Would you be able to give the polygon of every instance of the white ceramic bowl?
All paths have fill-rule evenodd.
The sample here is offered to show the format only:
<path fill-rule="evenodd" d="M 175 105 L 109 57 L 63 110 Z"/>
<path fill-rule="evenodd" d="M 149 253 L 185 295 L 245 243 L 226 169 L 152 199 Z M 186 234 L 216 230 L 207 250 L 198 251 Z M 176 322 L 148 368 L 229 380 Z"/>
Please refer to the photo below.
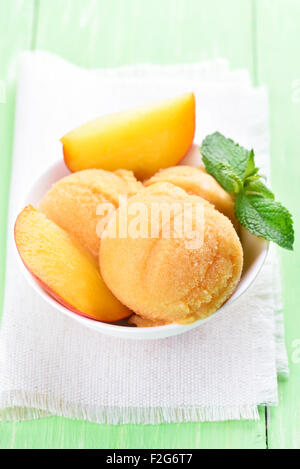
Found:
<path fill-rule="evenodd" d="M 57 310 L 80 323 L 84 326 L 99 332 L 115 337 L 127 339 L 160 339 L 180 334 L 192 329 L 196 328 L 220 314 L 242 295 L 247 290 L 258 274 L 266 258 L 268 247 L 268 243 L 265 241 L 253 236 L 244 229 L 241 234 L 241 239 L 244 251 L 244 267 L 241 279 L 234 293 L 226 303 L 221 308 L 208 318 L 200 320 L 188 325 L 180 325 L 174 324 L 156 327 L 146 328 L 139 328 L 120 325 L 109 324 L 97 321 L 75 314 L 52 298 L 39 284 L 24 266 L 19 256 L 18 257 L 20 266 L 24 275 L 32 288 L 49 304 Z M 56 181 L 69 174 L 68 170 L 61 160 L 47 170 L 35 183 L 24 201 L 24 206 L 31 204 L 36 207 L 44 195 Z M 189 164 L 194 164 L 190 159 Z"/>

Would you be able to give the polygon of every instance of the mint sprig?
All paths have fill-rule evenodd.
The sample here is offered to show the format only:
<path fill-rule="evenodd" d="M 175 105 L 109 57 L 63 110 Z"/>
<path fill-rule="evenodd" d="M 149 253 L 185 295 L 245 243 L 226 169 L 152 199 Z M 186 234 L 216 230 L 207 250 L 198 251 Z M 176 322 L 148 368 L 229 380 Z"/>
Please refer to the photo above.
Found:
<path fill-rule="evenodd" d="M 206 137 L 202 144 L 201 150 L 206 170 L 215 177 L 222 186 L 229 192 L 236 193 L 237 187 L 235 186 L 235 190 L 230 190 L 230 187 L 227 182 L 228 171 L 230 170 L 231 172 L 239 182 L 239 187 L 238 192 L 242 187 L 245 177 L 253 175 L 255 171 L 254 158 L 253 151 L 249 151 L 234 143 L 233 140 L 225 138 L 224 136 L 217 132 Z M 229 189 L 226 189 L 226 184 L 229 188 Z"/>
<path fill-rule="evenodd" d="M 261 180 L 263 176 L 259 175 L 259 170 L 255 165 L 253 150 L 247 150 L 230 139 L 225 138 L 221 133 L 217 132 L 205 138 L 200 149 L 207 172 L 212 175 L 227 192 L 235 195 L 235 214 L 240 223 L 249 231 L 255 235 L 276 243 L 280 246 L 287 249 L 292 250 L 294 241 L 294 233 L 292 216 L 286 208 L 275 200 L 274 194 Z"/>

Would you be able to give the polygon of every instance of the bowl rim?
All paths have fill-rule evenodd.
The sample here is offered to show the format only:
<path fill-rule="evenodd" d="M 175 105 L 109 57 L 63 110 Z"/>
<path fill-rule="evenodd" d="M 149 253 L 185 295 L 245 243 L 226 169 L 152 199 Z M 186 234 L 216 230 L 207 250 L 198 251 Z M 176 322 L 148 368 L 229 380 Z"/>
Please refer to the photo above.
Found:
<path fill-rule="evenodd" d="M 41 287 L 37 280 L 26 267 L 21 258 L 15 244 L 15 252 L 18 263 L 27 281 L 30 285 L 48 304 L 86 327 L 91 328 L 95 331 L 117 336 L 120 337 L 124 335 L 131 339 L 157 339 L 179 334 L 195 328 L 217 317 L 220 313 L 225 311 L 228 307 L 236 302 L 251 286 L 259 274 L 266 260 L 268 253 L 270 243 L 264 239 L 264 246 L 255 261 L 259 264 L 256 270 L 250 281 L 241 292 L 238 296 L 229 298 L 224 304 L 213 313 L 207 317 L 198 320 L 188 324 L 183 324 L 173 323 L 164 325 L 141 328 L 104 322 L 75 313 L 52 297 L 49 293 Z M 49 174 L 59 168 L 69 171 L 64 162 L 59 159 L 40 174 L 30 187 L 26 195 L 23 199 L 23 207 L 30 204 L 29 200 L 36 187 L 40 185 L 42 179 L 46 178 Z"/>

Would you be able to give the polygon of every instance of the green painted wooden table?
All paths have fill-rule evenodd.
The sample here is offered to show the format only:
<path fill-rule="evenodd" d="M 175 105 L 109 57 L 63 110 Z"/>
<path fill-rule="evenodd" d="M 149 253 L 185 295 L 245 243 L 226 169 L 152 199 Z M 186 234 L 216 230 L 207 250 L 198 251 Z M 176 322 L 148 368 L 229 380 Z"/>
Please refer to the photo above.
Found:
<path fill-rule="evenodd" d="M 300 154 L 300 0 L 8 0 L 0 0 L 0 212 L 1 216 L 0 235 L 1 266 L 0 271 L 1 301 L 3 297 L 7 207 L 12 148 L 15 95 L 16 64 L 18 53 L 25 49 L 44 49 L 56 53 L 77 64 L 88 67 L 110 67 L 141 62 L 166 63 L 192 62 L 220 56 L 228 57 L 233 68 L 245 67 L 250 70 L 254 83 L 268 85 L 270 93 L 270 112 L 272 167 L 272 183 L 277 196 L 294 214 L 296 230 L 300 234 Z M 300 243 L 297 237 L 294 253 L 281 251 L 282 274 L 287 346 L 290 360 L 291 374 L 289 381 L 280 383 L 280 404 L 278 408 L 259 411 L 262 419 L 258 422 L 245 422 L 176 424 L 155 426 L 116 426 L 100 425 L 60 418 L 50 418 L 34 422 L 0 424 L 0 448 L 263 448 L 300 448 L 300 302 L 298 288 L 300 269 Z"/>

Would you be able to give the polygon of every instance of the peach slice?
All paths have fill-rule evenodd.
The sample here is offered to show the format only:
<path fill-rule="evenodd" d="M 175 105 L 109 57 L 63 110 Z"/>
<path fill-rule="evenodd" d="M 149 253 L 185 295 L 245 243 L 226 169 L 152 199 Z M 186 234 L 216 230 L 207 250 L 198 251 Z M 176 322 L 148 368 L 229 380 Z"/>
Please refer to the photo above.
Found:
<path fill-rule="evenodd" d="M 150 177 L 160 169 L 175 165 L 185 156 L 193 141 L 195 129 L 195 100 L 193 92 L 170 99 L 114 114 L 101 117 L 70 132 L 61 139 L 66 166 L 73 172 L 93 168 L 99 168 L 109 170 L 116 170 L 120 168 L 132 170 L 139 179 L 145 179 Z"/>
<path fill-rule="evenodd" d="M 47 292 L 59 302 L 75 313 L 94 319 L 106 322 L 114 322 L 129 316 L 131 312 L 114 297 L 103 281 L 95 258 L 65 231 L 59 227 L 42 213 L 28 205 L 18 216 L 15 227 L 15 240 L 21 258 L 27 268 Z"/>

